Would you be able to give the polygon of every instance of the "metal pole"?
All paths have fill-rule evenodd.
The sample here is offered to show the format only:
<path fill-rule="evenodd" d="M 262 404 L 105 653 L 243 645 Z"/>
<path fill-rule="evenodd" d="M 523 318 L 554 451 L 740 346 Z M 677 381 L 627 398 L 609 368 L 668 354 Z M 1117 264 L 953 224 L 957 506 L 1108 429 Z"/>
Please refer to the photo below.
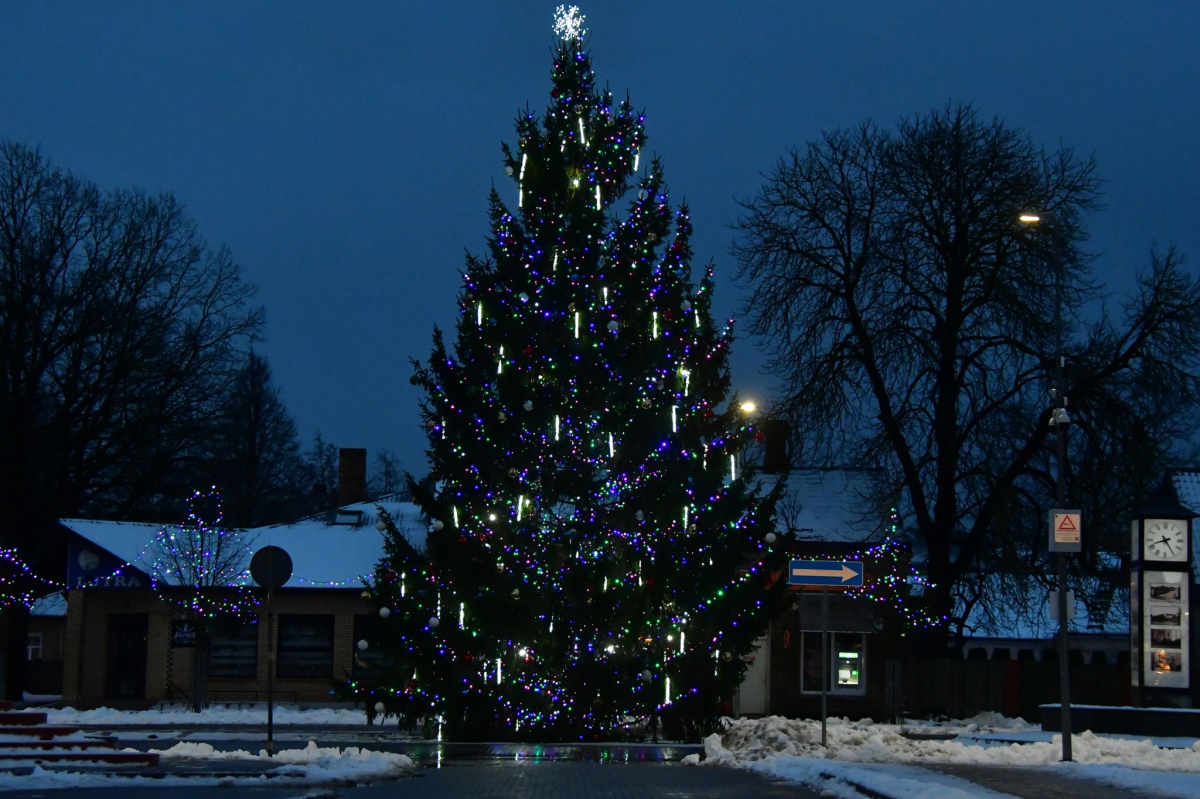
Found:
<path fill-rule="evenodd" d="M 273 757 L 273 683 L 275 667 L 275 638 L 273 626 L 273 571 L 274 557 L 269 557 L 267 566 L 268 574 L 267 609 L 268 625 L 268 676 L 267 695 L 268 703 L 267 726 L 267 751 L 268 757 Z"/>
<path fill-rule="evenodd" d="M 1062 740 L 1062 762 L 1072 761 L 1072 738 L 1070 704 L 1070 687 L 1068 633 L 1067 553 L 1060 551 L 1057 555 L 1058 581 L 1059 646 L 1060 674 L 1060 697 Z M 1063 369 L 1065 360 L 1063 315 L 1065 256 L 1065 247 L 1061 239 L 1062 231 L 1054 231 L 1059 239 L 1057 250 L 1058 264 L 1056 286 L 1056 323 L 1057 351 L 1054 399 L 1055 409 L 1065 409 L 1066 403 Z M 1055 424 L 1057 443 L 1057 479 L 1056 492 L 1058 508 L 1064 507 L 1066 502 L 1066 443 L 1067 425 L 1064 418 Z"/>
<path fill-rule="evenodd" d="M 822 586 L 822 611 L 821 668 L 822 682 L 821 705 L 821 742 L 823 747 L 827 747 L 827 697 L 829 670 L 829 660 L 827 647 L 828 633 L 828 588 Z"/>

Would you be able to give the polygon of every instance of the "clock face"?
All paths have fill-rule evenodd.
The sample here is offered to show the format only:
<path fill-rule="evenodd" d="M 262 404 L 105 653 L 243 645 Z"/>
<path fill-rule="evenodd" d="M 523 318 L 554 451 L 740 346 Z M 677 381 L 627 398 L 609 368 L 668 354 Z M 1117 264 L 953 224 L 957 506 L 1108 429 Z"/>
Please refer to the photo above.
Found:
<path fill-rule="evenodd" d="M 1178 520 L 1160 520 L 1149 519 L 1145 520 L 1144 551 L 1143 556 L 1145 560 L 1176 562 L 1185 562 L 1188 556 L 1187 549 L 1187 532 L 1186 523 Z"/>

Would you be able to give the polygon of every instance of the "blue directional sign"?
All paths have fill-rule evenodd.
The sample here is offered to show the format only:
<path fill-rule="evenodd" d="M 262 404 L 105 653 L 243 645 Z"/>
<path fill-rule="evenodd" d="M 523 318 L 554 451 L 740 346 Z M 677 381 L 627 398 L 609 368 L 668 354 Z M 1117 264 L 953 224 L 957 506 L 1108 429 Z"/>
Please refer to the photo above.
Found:
<path fill-rule="evenodd" d="M 789 571 L 789 585 L 862 587 L 863 582 L 863 566 L 861 562 L 853 561 L 811 561 L 791 560 Z"/>

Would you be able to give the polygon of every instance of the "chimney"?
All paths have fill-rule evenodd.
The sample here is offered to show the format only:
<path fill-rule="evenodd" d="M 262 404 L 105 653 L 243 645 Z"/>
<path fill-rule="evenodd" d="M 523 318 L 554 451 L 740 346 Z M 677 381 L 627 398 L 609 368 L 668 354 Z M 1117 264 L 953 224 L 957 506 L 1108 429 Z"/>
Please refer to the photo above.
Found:
<path fill-rule="evenodd" d="M 366 464 L 367 450 L 363 448 L 339 448 L 337 506 L 341 507 L 366 501 L 367 497 Z"/>
<path fill-rule="evenodd" d="M 777 419 L 769 419 L 759 422 L 758 426 L 764 434 L 764 442 L 762 471 L 767 474 L 774 474 L 788 471 L 790 467 L 788 455 L 788 446 L 790 435 L 790 426 L 786 421 Z"/>

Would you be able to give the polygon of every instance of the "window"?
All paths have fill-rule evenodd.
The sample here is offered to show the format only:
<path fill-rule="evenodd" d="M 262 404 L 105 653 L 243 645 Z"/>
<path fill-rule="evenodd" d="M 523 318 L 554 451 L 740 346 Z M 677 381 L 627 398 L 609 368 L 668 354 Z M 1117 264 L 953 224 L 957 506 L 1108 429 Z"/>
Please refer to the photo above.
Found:
<path fill-rule="evenodd" d="M 210 675 L 214 677 L 243 678 L 254 678 L 257 674 L 258 626 L 255 619 L 221 619 L 216 622 L 211 639 Z"/>
<path fill-rule="evenodd" d="M 386 661 L 380 642 L 382 638 L 380 618 L 376 615 L 354 615 L 353 650 L 352 654 L 353 674 L 354 678 L 377 678 L 382 676 L 382 668 Z M 366 641 L 368 645 L 366 651 L 358 648 L 358 641 Z"/>
<path fill-rule="evenodd" d="M 330 678 L 333 674 L 334 646 L 334 615 L 281 614 L 278 618 L 279 627 L 277 676 L 281 678 Z"/>
<path fill-rule="evenodd" d="M 43 632 L 31 632 L 27 634 L 27 661 L 41 660 L 43 651 Z"/>
<path fill-rule="evenodd" d="M 863 696 L 866 692 L 866 633 L 829 632 L 828 660 L 823 664 L 826 671 L 829 694 L 853 696 Z M 821 632 L 803 632 L 802 637 L 802 694 L 820 693 L 822 676 Z"/>

